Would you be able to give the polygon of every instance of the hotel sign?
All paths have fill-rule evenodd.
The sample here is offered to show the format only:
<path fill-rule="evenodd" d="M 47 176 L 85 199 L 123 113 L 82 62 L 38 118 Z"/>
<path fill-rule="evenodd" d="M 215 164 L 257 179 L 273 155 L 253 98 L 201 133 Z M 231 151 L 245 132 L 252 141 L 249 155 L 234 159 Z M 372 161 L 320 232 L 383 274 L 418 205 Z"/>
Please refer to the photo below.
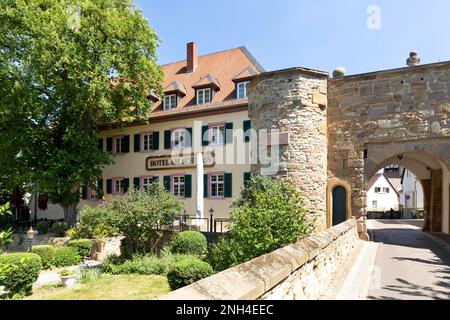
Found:
<path fill-rule="evenodd" d="M 196 155 L 192 153 L 193 154 L 187 155 L 173 155 L 155 156 L 151 156 L 146 158 L 146 167 L 147 171 L 163 170 L 167 169 L 184 168 L 195 168 L 197 164 L 196 158 L 197 159 Z M 215 164 L 215 155 L 213 151 L 208 153 L 203 153 L 203 161 L 204 167 L 213 167 Z"/>

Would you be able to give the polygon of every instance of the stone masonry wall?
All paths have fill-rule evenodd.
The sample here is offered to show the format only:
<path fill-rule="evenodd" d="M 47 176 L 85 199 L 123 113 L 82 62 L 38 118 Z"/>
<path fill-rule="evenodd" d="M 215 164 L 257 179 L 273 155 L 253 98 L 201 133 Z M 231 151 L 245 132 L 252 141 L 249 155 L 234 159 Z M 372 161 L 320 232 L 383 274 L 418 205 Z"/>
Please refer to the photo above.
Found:
<path fill-rule="evenodd" d="M 351 219 L 346 222 L 293 244 L 240 265 L 216 274 L 186 287 L 179 289 L 159 298 L 159 300 L 275 300 L 279 299 L 290 300 L 309 300 L 318 299 L 325 295 L 334 274 L 342 265 L 345 260 L 357 245 L 359 240 L 355 220 Z"/>
<path fill-rule="evenodd" d="M 267 73 L 260 75 L 249 84 L 249 116 L 252 122 L 252 128 L 258 133 L 263 129 L 271 130 L 277 128 L 280 132 L 279 145 L 273 145 L 268 148 L 269 155 L 275 146 L 279 148 L 279 168 L 277 173 L 272 175 L 276 179 L 282 179 L 291 183 L 300 191 L 309 216 L 317 218 L 317 231 L 326 229 L 326 200 L 327 166 L 326 106 L 327 74 L 299 68 Z M 259 164 L 252 164 L 252 173 L 261 174 L 261 169 L 267 166 Z"/>
<path fill-rule="evenodd" d="M 447 62 L 359 75 L 330 79 L 328 85 L 328 154 L 329 158 L 328 171 L 329 178 L 337 178 L 345 180 L 352 186 L 352 212 L 359 220 L 359 232 L 365 232 L 364 221 L 366 201 L 366 184 L 380 163 L 393 156 L 407 152 L 422 152 L 433 156 L 450 166 L 450 63 Z"/>

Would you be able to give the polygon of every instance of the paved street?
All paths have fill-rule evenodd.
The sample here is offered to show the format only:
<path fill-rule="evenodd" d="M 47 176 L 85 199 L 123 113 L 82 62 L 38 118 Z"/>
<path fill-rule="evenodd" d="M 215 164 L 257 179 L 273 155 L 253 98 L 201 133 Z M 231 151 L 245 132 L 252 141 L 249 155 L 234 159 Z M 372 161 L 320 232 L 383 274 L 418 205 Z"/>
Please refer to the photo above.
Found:
<path fill-rule="evenodd" d="M 444 240 L 435 240 L 421 231 L 421 223 L 417 221 L 373 220 L 368 220 L 369 233 L 372 241 L 378 244 L 372 277 L 368 292 L 368 299 L 399 299 L 403 300 L 424 299 L 450 299 L 450 248 L 445 246 Z"/>

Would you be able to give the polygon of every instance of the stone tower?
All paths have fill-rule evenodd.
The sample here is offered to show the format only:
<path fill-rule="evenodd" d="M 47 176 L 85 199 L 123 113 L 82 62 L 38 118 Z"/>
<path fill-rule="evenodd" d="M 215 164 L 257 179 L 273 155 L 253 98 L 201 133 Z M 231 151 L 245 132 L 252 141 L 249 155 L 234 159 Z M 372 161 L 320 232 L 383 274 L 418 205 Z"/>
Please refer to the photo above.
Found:
<path fill-rule="evenodd" d="M 268 166 L 260 163 L 252 165 L 252 173 L 257 174 L 269 175 L 277 179 L 282 179 L 291 183 L 300 191 L 309 216 L 316 218 L 317 232 L 327 227 L 326 220 L 327 164 L 327 86 L 328 74 L 323 72 L 300 68 L 294 68 L 285 70 L 264 73 L 256 77 L 249 85 L 249 116 L 254 130 L 258 133 L 263 129 L 269 130 L 269 144 L 267 148 L 269 154 L 277 147 L 279 152 L 277 171 L 270 174 L 264 174 L 264 168 Z M 279 133 L 273 132 L 279 129 Z"/>

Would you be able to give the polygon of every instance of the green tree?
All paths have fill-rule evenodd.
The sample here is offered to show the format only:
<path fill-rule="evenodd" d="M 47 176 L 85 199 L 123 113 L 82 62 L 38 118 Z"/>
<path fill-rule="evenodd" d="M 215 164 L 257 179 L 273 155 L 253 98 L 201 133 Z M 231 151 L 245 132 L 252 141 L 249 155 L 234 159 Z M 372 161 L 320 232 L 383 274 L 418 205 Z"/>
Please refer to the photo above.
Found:
<path fill-rule="evenodd" d="M 12 236 L 13 232 L 12 228 L 10 228 L 6 230 L 0 230 L 0 254 L 2 251 L 1 246 L 2 246 L 11 242 L 12 242 Z M 10 207 L 9 203 L 8 203 L 4 205 L 0 205 L 0 218 L 10 216 L 11 214 Z"/>
<path fill-rule="evenodd" d="M 280 181 L 275 182 L 266 177 L 254 176 L 244 188 L 239 198 L 235 199 L 231 213 L 231 221 L 230 230 L 226 237 L 213 247 L 210 256 L 211 262 L 216 270 L 221 270 L 247 261 L 275 250 L 307 236 L 312 232 L 314 223 L 308 220 L 303 206 L 303 202 L 300 193 L 290 184 Z"/>
<path fill-rule="evenodd" d="M 131 0 L 1 0 L 0 5 L 0 100 L 0 172 L 7 173 L 30 185 L 37 184 L 37 191 L 48 195 L 49 201 L 63 207 L 66 222 L 71 226 L 76 222 L 76 206 L 79 201 L 81 184 L 86 183 L 95 188 L 104 166 L 111 163 L 111 157 L 98 148 L 97 136 L 102 126 L 121 125 L 131 121 L 146 121 L 150 111 L 149 93 L 161 94 L 162 71 L 157 61 L 156 49 L 159 43 L 157 35 Z"/>

